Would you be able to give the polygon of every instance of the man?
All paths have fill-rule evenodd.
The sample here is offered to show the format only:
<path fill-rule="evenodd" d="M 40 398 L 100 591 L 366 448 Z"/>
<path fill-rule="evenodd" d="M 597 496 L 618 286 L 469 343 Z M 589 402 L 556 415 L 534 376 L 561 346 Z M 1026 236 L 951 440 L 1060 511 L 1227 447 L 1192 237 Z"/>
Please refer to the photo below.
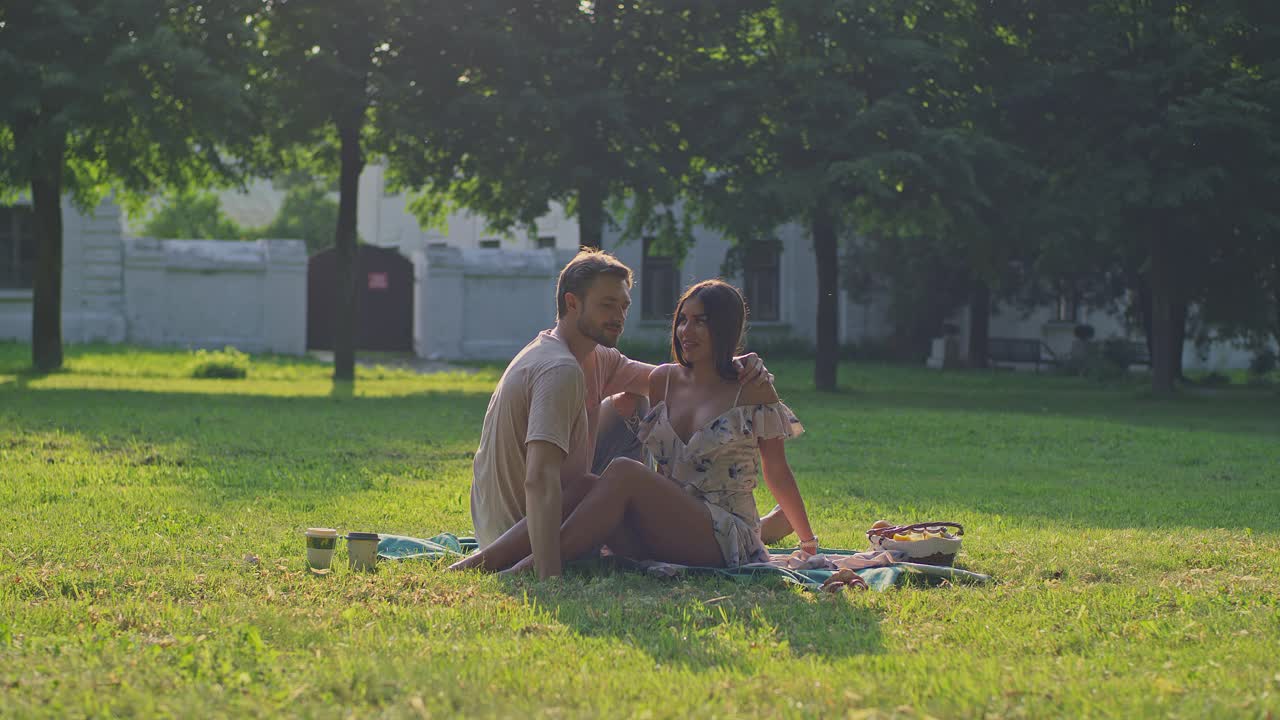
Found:
<path fill-rule="evenodd" d="M 532 553 L 537 574 L 543 578 L 561 574 L 559 531 L 563 517 L 580 502 L 596 477 L 590 473 L 603 400 L 614 396 L 631 398 L 620 403 L 622 416 L 631 414 L 625 405 L 647 396 L 648 378 L 654 366 L 626 358 L 616 348 L 630 305 L 631 269 L 606 252 L 584 249 L 561 270 L 557 286 L 557 321 L 554 328 L 542 332 L 513 358 L 500 380 L 488 406 L 474 463 L 471 508 L 480 551 L 453 566 L 454 570 L 475 567 L 499 570 Z M 758 357 L 752 354 L 738 358 L 741 382 L 772 382 Z"/>

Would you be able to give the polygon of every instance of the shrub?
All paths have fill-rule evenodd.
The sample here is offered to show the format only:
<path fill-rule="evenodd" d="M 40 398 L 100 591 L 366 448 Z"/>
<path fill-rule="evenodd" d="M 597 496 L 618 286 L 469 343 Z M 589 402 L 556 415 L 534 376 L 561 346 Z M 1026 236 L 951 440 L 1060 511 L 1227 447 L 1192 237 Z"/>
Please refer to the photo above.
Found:
<path fill-rule="evenodd" d="M 1137 360 L 1137 353 L 1132 343 L 1126 339 L 1114 337 L 1102 341 L 1102 355 L 1108 362 L 1125 370 Z"/>
<path fill-rule="evenodd" d="M 1230 377 L 1220 372 L 1215 371 L 1202 376 L 1197 383 L 1206 387 L 1219 387 L 1229 385 L 1231 381 Z"/>
<path fill-rule="evenodd" d="M 1269 374 L 1275 370 L 1277 366 L 1277 356 L 1275 352 L 1269 348 L 1259 351 L 1252 359 L 1249 366 L 1250 374 L 1256 376 L 1264 376 Z"/>
<path fill-rule="evenodd" d="M 1129 366 L 1135 357 L 1132 347 L 1123 339 L 1110 339 L 1100 344 L 1085 341 L 1077 344 L 1071 353 L 1059 367 L 1059 372 L 1066 375 L 1084 377 L 1101 382 L 1117 381 L 1127 375 Z"/>
<path fill-rule="evenodd" d="M 805 339 L 783 334 L 773 334 L 763 333 L 755 335 L 748 332 L 745 344 L 746 351 L 758 353 L 763 359 L 774 358 L 808 359 L 813 357 L 814 349 L 813 343 Z"/>
<path fill-rule="evenodd" d="M 1080 340 L 1087 342 L 1093 339 L 1096 330 L 1090 324 L 1079 324 L 1075 326 L 1073 333 L 1075 337 Z"/>
<path fill-rule="evenodd" d="M 230 379 L 242 379 L 247 377 L 250 364 L 250 360 L 248 355 L 231 346 L 228 346 L 221 350 L 198 350 L 195 354 L 195 361 L 192 371 L 192 377 L 203 379 L 211 378 Z"/>

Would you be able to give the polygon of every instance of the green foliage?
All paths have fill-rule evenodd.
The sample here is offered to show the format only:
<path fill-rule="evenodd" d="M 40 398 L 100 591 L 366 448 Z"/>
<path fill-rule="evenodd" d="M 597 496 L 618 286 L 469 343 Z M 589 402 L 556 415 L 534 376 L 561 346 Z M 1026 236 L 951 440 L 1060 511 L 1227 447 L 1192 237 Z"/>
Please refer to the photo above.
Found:
<path fill-rule="evenodd" d="M 146 237 L 170 239 L 202 239 L 241 240 L 250 239 L 253 234 L 240 226 L 222 212 L 220 200 L 214 191 L 183 189 L 167 192 L 155 203 L 159 206 L 141 224 L 141 234 Z"/>
<path fill-rule="evenodd" d="M 247 65 L 255 39 L 254 27 L 244 21 L 249 0 L 194 4 L 172 0 L 51 0 L 6 4 L 0 11 L 0 197 L 29 189 L 36 219 L 38 251 L 34 273 L 32 311 L 33 366 L 44 371 L 56 370 L 62 364 L 62 205 L 64 193 L 86 211 L 110 192 L 137 211 L 148 193 L 161 186 L 186 187 L 242 179 L 246 167 L 230 158 L 249 155 L 258 124 L 246 89 L 252 86 Z"/>
<path fill-rule="evenodd" d="M 771 362 L 780 392 L 808 429 L 786 449 L 823 544 L 862 548 L 869 523 L 947 517 L 966 525 L 961 565 L 996 576 L 997 584 L 816 596 L 771 583 L 696 578 L 659 580 L 637 573 L 577 570 L 556 583 L 446 571 L 428 562 L 387 563 L 371 576 L 349 572 L 341 548 L 327 577 L 304 570 L 302 529 L 319 525 L 422 536 L 470 529 L 467 495 L 481 420 L 501 366 L 473 373 L 365 379 L 355 396 L 337 396 L 324 364 L 254 357 L 254 375 L 235 384 L 186 379 L 190 354 L 137 348 L 69 346 L 67 372 L 37 378 L 15 373 L 30 348 L 0 343 L 0 527 L 13 528 L 0 555 L 0 678 L 6 714 L 18 717 L 113 716 L 670 716 L 1046 716 L 1065 717 L 1264 716 L 1280 711 L 1274 688 L 1275 587 L 1280 581 L 1280 489 L 1273 480 L 1280 453 L 1275 395 L 1249 390 L 1152 402 L 1129 389 L 1042 375 L 845 366 L 840 396 L 808 390 L 804 363 Z M 757 504 L 773 505 L 762 487 Z"/>
<path fill-rule="evenodd" d="M 442 84 L 434 74 L 418 84 L 436 82 L 436 89 L 405 100 L 416 136 L 398 140 L 387 149 L 393 183 L 423 191 L 413 206 L 424 226 L 437 223 L 442 202 L 452 201 L 482 215 L 500 229 L 531 225 L 555 201 L 578 217 L 585 243 L 595 242 L 605 225 L 620 220 L 627 236 L 660 235 L 676 238 L 680 220 L 667 205 L 675 201 L 694 159 L 687 137 L 690 127 L 710 119 L 688 111 L 708 99 L 708 89 L 699 74 L 707 49 L 755 3 L 720 5 L 669 0 L 607 3 L 534 3 L 491 0 L 474 5 L 453 24 L 451 41 L 463 47 L 467 62 Z M 432 45 L 407 49 L 428 54 L 421 61 L 426 68 L 440 66 L 439 54 Z"/>
<path fill-rule="evenodd" d="M 303 239 L 310 253 L 332 246 L 338 212 L 338 204 L 329 197 L 328 191 L 317 183 L 295 183 L 287 189 L 281 208 L 270 224 L 256 232 L 257 237 Z"/>
<path fill-rule="evenodd" d="M 89 3 L 70 0 L 8 4 L 0 16 L 0 42 L 5 70 L 0 79 L 0 188 L 25 190 L 32 178 L 60 176 L 61 183 L 82 208 L 91 208 L 109 191 L 138 204 L 148 191 L 160 186 L 185 187 L 203 184 L 216 177 L 239 178 L 244 168 L 224 158 L 246 150 L 257 125 L 244 90 L 247 52 L 254 39 L 254 28 L 244 22 L 246 3 L 230 1 L 199 6 L 168 0 L 107 0 Z M 65 156 L 64 166 L 50 165 Z"/>
<path fill-rule="evenodd" d="M 220 350 L 212 350 L 200 349 L 195 352 L 191 374 L 192 378 L 217 379 L 242 379 L 248 376 L 251 363 L 248 355 L 231 346 L 227 346 Z"/>
<path fill-rule="evenodd" d="M 174 239 L 250 240 L 264 238 L 304 240 L 310 254 L 331 246 L 339 207 L 323 186 L 314 180 L 301 180 L 294 178 L 281 183 L 287 188 L 280 208 L 271 222 L 260 228 L 241 226 L 223 212 L 216 192 L 188 190 L 171 191 L 155 202 L 156 207 L 141 224 L 140 232 L 147 237 Z"/>
<path fill-rule="evenodd" d="M 1191 303 L 1205 306 L 1210 323 L 1233 318 L 1231 333 L 1273 325 L 1267 314 L 1240 313 L 1241 308 L 1259 308 L 1264 274 L 1276 265 L 1274 236 L 1280 222 L 1274 201 L 1280 148 L 1274 117 L 1280 106 L 1277 90 L 1274 16 L 1260 4 L 1225 2 L 1188 5 L 1110 1 L 1079 7 L 1042 2 L 1034 18 L 1010 18 L 1027 42 L 1029 57 L 1050 71 L 1053 79 L 1032 96 L 1040 118 L 1030 121 L 1054 139 L 1039 158 L 1053 174 L 1050 201 L 1066 230 L 1044 237 L 1056 258 L 1075 257 L 1074 265 L 1095 275 L 1094 286 L 1145 299 L 1138 309 L 1147 319 L 1173 317 Z M 1150 322 L 1154 386 L 1169 390 L 1179 364 L 1184 326 Z"/>

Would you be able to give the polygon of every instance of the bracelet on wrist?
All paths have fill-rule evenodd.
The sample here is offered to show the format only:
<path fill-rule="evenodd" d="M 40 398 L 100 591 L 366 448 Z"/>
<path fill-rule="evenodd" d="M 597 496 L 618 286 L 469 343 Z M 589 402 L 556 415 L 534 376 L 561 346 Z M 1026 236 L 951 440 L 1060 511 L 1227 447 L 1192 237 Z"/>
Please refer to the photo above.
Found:
<path fill-rule="evenodd" d="M 800 545 L 814 545 L 818 544 L 818 538 L 815 534 L 814 536 L 808 539 L 800 540 Z"/>

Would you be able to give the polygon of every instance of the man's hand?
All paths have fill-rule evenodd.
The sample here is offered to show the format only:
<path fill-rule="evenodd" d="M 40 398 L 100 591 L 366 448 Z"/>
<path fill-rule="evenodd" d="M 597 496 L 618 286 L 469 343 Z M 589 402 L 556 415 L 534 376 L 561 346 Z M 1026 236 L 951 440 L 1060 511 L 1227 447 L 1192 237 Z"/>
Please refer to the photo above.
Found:
<path fill-rule="evenodd" d="M 774 381 L 774 375 L 768 371 L 760 357 L 755 353 L 749 353 L 745 355 L 738 356 L 733 359 L 734 364 L 738 371 L 738 381 L 744 385 L 751 384 L 772 385 Z"/>

